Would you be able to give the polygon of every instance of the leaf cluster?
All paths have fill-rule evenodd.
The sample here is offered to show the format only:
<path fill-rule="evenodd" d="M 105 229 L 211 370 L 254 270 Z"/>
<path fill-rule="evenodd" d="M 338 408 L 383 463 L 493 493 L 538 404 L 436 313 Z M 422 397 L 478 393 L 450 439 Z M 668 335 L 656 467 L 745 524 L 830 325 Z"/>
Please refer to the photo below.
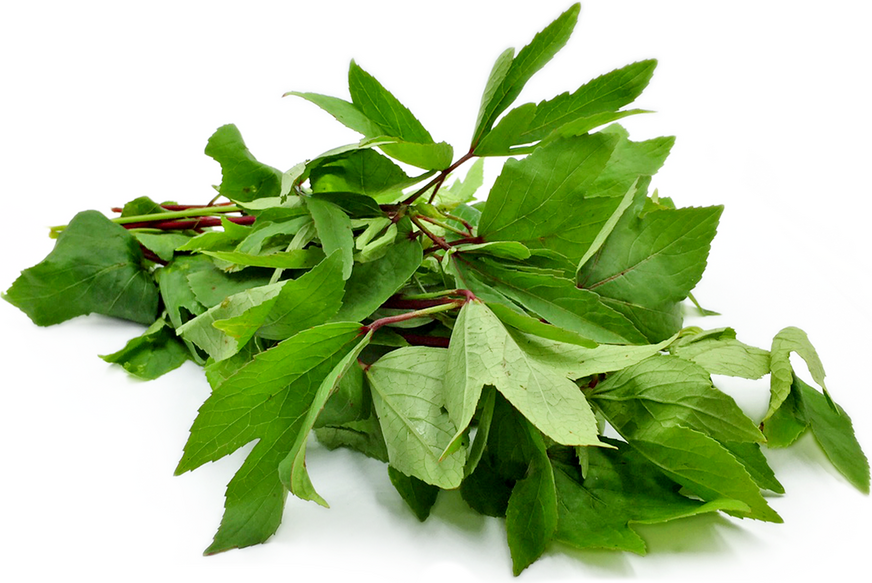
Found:
<path fill-rule="evenodd" d="M 702 277 L 722 207 L 679 207 L 649 187 L 674 142 L 670 136 L 635 142 L 617 120 L 645 111 L 629 108 L 652 77 L 656 61 L 641 61 L 603 75 L 550 100 L 511 107 L 527 82 L 567 43 L 580 11 L 575 4 L 518 51 L 502 52 L 487 79 L 469 148 L 457 158 L 451 145 L 435 140 L 408 108 L 354 61 L 348 71 L 349 99 L 293 91 L 362 136 L 282 171 L 257 161 L 233 124 L 221 127 L 209 138 L 205 152 L 221 166 L 220 204 L 185 206 L 142 198 L 127 203 L 115 219 L 87 210 L 55 230 L 57 245 L 44 261 L 24 271 L 3 297 L 42 326 L 95 312 L 148 325 L 144 333 L 104 359 L 143 379 L 157 378 L 190 360 L 203 367 L 212 391 L 198 412 L 176 472 L 182 474 L 257 442 L 226 489 L 224 517 L 207 554 L 264 542 L 279 528 L 287 493 L 327 506 L 306 471 L 306 447 L 311 433 L 328 448 L 346 447 L 385 462 L 390 480 L 417 518 L 425 521 L 441 490 L 458 489 L 472 510 L 503 519 L 516 575 L 554 543 L 646 553 L 646 545 L 632 525 L 662 522 L 707 512 L 780 523 L 763 492 L 783 492 L 760 447 L 787 447 L 809 428 L 833 464 L 858 489 L 869 492 L 869 467 L 847 415 L 827 393 L 821 361 L 802 330 L 787 327 L 774 338 L 770 351 L 748 346 L 730 329 L 683 328 L 683 306 Z M 764 419 L 753 421 L 713 383 L 712 374 L 770 380 L 770 406 Z M 484 158 L 507 157 L 487 197 L 478 196 Z M 793 352 L 806 361 L 817 389 L 798 377 L 790 364 Z M 464 179 L 445 184 L 459 167 L 473 159 Z"/>

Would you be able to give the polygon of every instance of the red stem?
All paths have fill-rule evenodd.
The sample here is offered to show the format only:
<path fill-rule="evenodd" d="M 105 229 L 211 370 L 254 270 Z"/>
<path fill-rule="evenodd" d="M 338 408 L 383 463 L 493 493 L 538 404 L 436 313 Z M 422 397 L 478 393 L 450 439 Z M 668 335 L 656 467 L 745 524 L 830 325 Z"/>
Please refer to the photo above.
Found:
<path fill-rule="evenodd" d="M 128 229 L 135 228 L 152 228 L 166 230 L 180 230 L 197 229 L 205 227 L 213 227 L 221 225 L 221 219 L 213 217 L 203 217 L 195 219 L 185 220 L 147 221 L 123 224 L 122 226 Z M 255 221 L 256 217 L 247 215 L 239 217 L 223 217 L 227 220 L 236 224 L 245 225 L 252 225 Z"/>

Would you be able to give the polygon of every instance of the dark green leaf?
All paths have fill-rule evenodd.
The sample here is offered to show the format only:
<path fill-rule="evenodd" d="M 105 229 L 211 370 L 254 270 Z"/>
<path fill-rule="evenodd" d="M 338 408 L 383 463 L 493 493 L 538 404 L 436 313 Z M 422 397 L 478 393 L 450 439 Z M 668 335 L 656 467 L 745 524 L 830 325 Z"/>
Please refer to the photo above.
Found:
<path fill-rule="evenodd" d="M 436 501 L 439 492 L 439 488 L 431 485 L 415 477 L 406 475 L 389 465 L 388 470 L 389 478 L 399 494 L 408 505 L 418 519 L 423 522 L 428 518 L 431 510 Z"/>
<path fill-rule="evenodd" d="M 222 180 L 219 190 L 220 194 L 234 201 L 248 202 L 260 198 L 279 196 L 281 189 L 282 173 L 278 170 L 257 161 L 246 146 L 238 129 L 232 123 L 219 128 L 209 139 L 205 153 L 220 163 L 222 170 Z"/>
<path fill-rule="evenodd" d="M 109 220 L 97 211 L 83 211 L 75 216 L 68 226 L 62 231 L 53 250 L 41 263 L 23 271 L 2 297 L 26 313 L 35 324 L 45 326 L 59 323 L 77 316 L 96 313 L 151 325 L 156 320 L 158 304 L 158 290 L 151 275 L 143 267 L 143 257 L 138 242 L 127 230 Z"/>
<path fill-rule="evenodd" d="M 140 336 L 130 340 L 122 349 L 112 354 L 100 356 L 104 361 L 119 364 L 132 375 L 145 380 L 151 380 L 179 367 L 189 358 L 190 354 L 187 347 L 177 337 L 172 327 L 167 324 L 163 318 L 159 319 Z"/>

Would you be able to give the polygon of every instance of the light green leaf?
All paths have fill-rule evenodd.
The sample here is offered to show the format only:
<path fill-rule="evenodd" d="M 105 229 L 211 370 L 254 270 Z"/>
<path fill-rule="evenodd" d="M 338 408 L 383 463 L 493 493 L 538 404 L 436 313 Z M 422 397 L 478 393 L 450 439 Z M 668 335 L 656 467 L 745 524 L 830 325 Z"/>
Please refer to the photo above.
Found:
<path fill-rule="evenodd" d="M 784 494 L 784 488 L 777 479 L 766 458 L 762 453 L 760 444 L 747 442 L 742 443 L 736 442 L 721 442 L 721 445 L 727 449 L 737 460 L 741 462 L 752 478 L 759 487 L 780 494 Z"/>
<path fill-rule="evenodd" d="M 393 143 L 385 144 L 379 147 L 383 152 L 397 160 L 425 170 L 442 170 L 448 168 L 453 162 L 453 147 L 446 142 L 430 143 L 418 143 L 399 141 Z"/>
<path fill-rule="evenodd" d="M 238 266 L 246 267 L 250 266 L 271 268 L 292 269 L 306 269 L 316 266 L 324 257 L 323 249 L 315 247 L 273 253 L 265 255 L 257 255 L 233 251 L 202 251 L 207 255 Z"/>
<path fill-rule="evenodd" d="M 508 48 L 499 55 L 493 65 L 483 92 L 476 121 L 476 131 L 472 142 L 474 146 L 489 128 L 485 128 L 486 118 L 491 115 L 499 100 L 503 97 L 502 93 L 498 94 L 508 73 L 513 61 L 515 52 L 514 48 Z M 490 122 L 492 127 L 493 121 Z"/>
<path fill-rule="evenodd" d="M 246 322 L 262 322 L 270 312 L 276 297 L 280 294 L 286 282 L 282 282 L 253 288 L 234 294 L 178 328 L 177 333 L 185 339 L 197 345 L 216 361 L 220 361 L 230 357 L 240 350 L 256 332 L 257 325 L 238 326 L 236 317 L 243 316 Z M 219 321 L 234 319 L 228 327 L 232 334 L 215 326 Z"/>
<path fill-rule="evenodd" d="M 77 214 L 61 233 L 51 253 L 38 264 L 23 271 L 2 297 L 20 309 L 38 326 L 47 326 L 59 323 L 81 315 L 96 313 L 150 325 L 156 319 L 158 306 L 158 290 L 151 275 L 143 266 L 143 257 L 137 241 L 126 229 L 112 222 L 97 211 L 84 211 Z"/>
<path fill-rule="evenodd" d="M 706 434 L 719 441 L 752 442 L 763 442 L 764 438 L 755 424 L 745 415 L 732 398 L 715 388 L 707 372 L 691 362 L 672 356 L 655 356 L 616 372 L 594 388 L 589 396 L 600 406 L 607 409 L 610 421 L 622 426 L 680 425 Z"/>
<path fill-rule="evenodd" d="M 331 202 L 322 199 L 308 198 L 306 204 L 311 214 L 325 255 L 330 255 L 335 251 L 339 252 L 343 267 L 343 279 L 350 277 L 354 261 L 353 259 L 354 243 L 350 219 L 343 210 Z"/>
<path fill-rule="evenodd" d="M 408 184 L 411 180 L 401 168 L 384 156 L 371 149 L 359 149 L 333 158 L 313 168 L 310 174 L 310 182 L 315 193 L 330 192 L 346 192 L 362 194 L 373 197 L 400 189 Z"/>
<path fill-rule="evenodd" d="M 490 132 L 485 135 L 475 149 L 475 155 L 480 156 L 503 156 L 511 154 L 511 146 L 520 143 L 520 137 L 529 127 L 536 113 L 536 104 L 527 103 L 509 111 Z"/>
<path fill-rule="evenodd" d="M 439 190 L 434 201 L 435 205 L 450 211 L 456 208 L 460 205 L 474 201 L 476 192 L 483 185 L 484 179 L 483 171 L 484 167 L 484 160 L 478 157 L 469 168 L 463 180 L 457 180 L 449 187 L 444 187 Z"/>
<path fill-rule="evenodd" d="M 430 484 L 448 489 L 459 487 L 463 478 L 463 470 L 466 460 L 466 448 L 462 447 L 450 454 L 442 457 L 457 429 L 451 419 L 454 403 L 448 399 L 443 381 L 446 365 L 447 352 L 442 349 L 418 346 L 398 349 L 380 358 L 365 373 L 372 391 L 373 402 L 387 446 L 390 465 L 404 474 L 416 477 Z"/>
<path fill-rule="evenodd" d="M 208 554 L 259 543 L 270 537 L 278 527 L 286 494 L 277 472 L 278 465 L 287 456 L 296 440 L 303 421 L 322 381 L 359 341 L 360 325 L 353 323 L 335 323 L 308 329 L 260 354 L 216 387 L 200 409 L 176 472 L 180 474 L 227 455 L 255 439 L 259 441 L 227 487 L 224 517 Z"/>
<path fill-rule="evenodd" d="M 790 392 L 794 377 L 793 370 L 790 361 L 790 354 L 794 352 L 800 356 L 806 363 L 814 381 L 821 387 L 826 395 L 825 374 L 823 366 L 817 353 L 804 331 L 794 327 L 789 327 L 780 331 L 773 339 L 770 354 L 770 366 L 771 370 L 770 383 L 770 403 L 764 421 L 768 420 L 782 404 Z"/>
<path fill-rule="evenodd" d="M 670 348 L 670 352 L 676 356 L 695 362 L 711 374 L 716 374 L 753 379 L 759 379 L 769 373 L 770 365 L 769 352 L 764 350 L 747 345 L 737 340 L 735 331 L 729 328 L 682 337 Z"/>
<path fill-rule="evenodd" d="M 484 385 L 492 385 L 541 431 L 557 442 L 568 445 L 599 445 L 595 418 L 581 392 L 564 374 L 531 356 L 482 301 L 475 300 L 464 304 L 454 326 L 448 351 L 448 363 L 445 378 L 447 411 L 458 432 L 451 441 L 454 446 L 471 421 Z"/>
<path fill-rule="evenodd" d="M 238 129 L 232 123 L 219 128 L 209 139 L 205 153 L 220 163 L 222 170 L 222 180 L 219 190 L 220 194 L 232 200 L 245 202 L 260 198 L 279 196 L 281 190 L 282 174 L 279 170 L 257 161 L 246 146 Z"/>
<path fill-rule="evenodd" d="M 264 308 L 248 310 L 236 316 L 215 321 L 213 326 L 237 339 L 249 339 L 255 332 L 260 337 L 275 340 L 284 340 L 305 329 L 325 323 L 339 310 L 344 292 L 344 283 L 342 277 L 342 258 L 337 250 L 314 268 L 296 279 L 284 281 L 278 284 L 281 288 L 278 294 L 261 304 Z"/>
<path fill-rule="evenodd" d="M 315 491 L 306 468 L 306 447 L 309 435 L 313 428 L 317 418 L 330 397 L 338 388 L 341 380 L 348 372 L 350 368 L 358 366 L 357 359 L 361 352 L 370 342 L 373 331 L 369 331 L 358 343 L 323 379 L 314 396 L 297 434 L 297 438 L 287 456 L 278 466 L 279 477 L 283 484 L 294 494 L 301 499 L 313 501 L 328 508 L 326 501 Z"/>
<path fill-rule="evenodd" d="M 382 303 L 404 286 L 421 264 L 423 253 L 420 241 L 409 238 L 410 229 L 408 219 L 398 223 L 399 233 L 396 241 L 382 258 L 365 263 L 355 263 L 351 276 L 346 283 L 343 304 L 333 321 L 361 321 L 377 310 Z"/>

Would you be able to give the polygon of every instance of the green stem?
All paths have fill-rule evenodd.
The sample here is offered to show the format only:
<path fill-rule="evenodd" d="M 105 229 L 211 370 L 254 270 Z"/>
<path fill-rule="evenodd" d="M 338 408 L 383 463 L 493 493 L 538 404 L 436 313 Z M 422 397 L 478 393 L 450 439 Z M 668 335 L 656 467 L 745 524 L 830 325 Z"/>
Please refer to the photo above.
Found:
<path fill-rule="evenodd" d="M 112 218 L 111 221 L 117 224 L 124 224 L 142 222 L 152 222 L 187 218 L 211 216 L 218 214 L 244 211 L 244 209 L 237 205 L 220 205 L 222 206 L 201 207 L 183 210 L 173 211 L 169 211 L 144 215 L 140 215 Z M 52 233 L 59 233 L 65 229 L 66 225 L 54 226 L 49 228 Z"/>
<path fill-rule="evenodd" d="M 437 219 L 424 215 L 418 215 L 418 218 L 443 228 L 444 229 L 453 232 L 458 235 L 465 238 L 469 236 L 469 233 L 462 231 L 443 222 Z"/>

